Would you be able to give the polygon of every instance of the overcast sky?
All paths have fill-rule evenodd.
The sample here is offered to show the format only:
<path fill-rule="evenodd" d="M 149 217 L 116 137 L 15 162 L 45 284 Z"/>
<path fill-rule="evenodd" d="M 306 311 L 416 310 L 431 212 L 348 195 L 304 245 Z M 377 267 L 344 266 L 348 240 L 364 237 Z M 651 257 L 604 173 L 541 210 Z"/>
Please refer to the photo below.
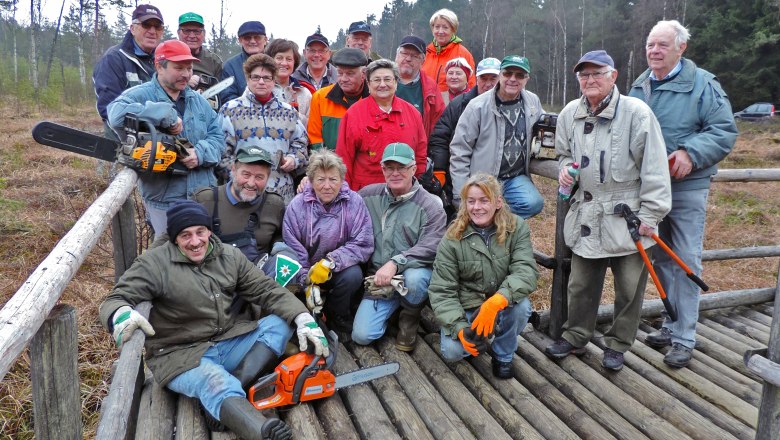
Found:
<path fill-rule="evenodd" d="M 289 38 L 302 46 L 307 36 L 313 33 L 319 24 L 323 33 L 329 40 L 334 41 L 340 28 L 346 29 L 351 22 L 362 20 L 369 14 L 373 13 L 379 18 L 384 7 L 391 0 L 339 0 L 335 1 L 295 0 L 262 0 L 258 1 L 238 0 L 224 0 L 225 8 L 225 21 L 228 34 L 235 35 L 240 24 L 246 21 L 259 20 L 265 25 L 268 34 L 278 38 Z M 179 0 L 154 0 L 149 2 L 160 9 L 168 29 L 175 35 L 178 24 L 178 16 L 185 12 L 197 12 L 205 18 L 207 30 L 219 22 L 220 0 L 183 1 Z M 62 4 L 62 0 L 43 0 L 43 16 L 55 22 Z M 29 22 L 29 0 L 21 0 L 18 5 L 20 18 Z M 109 23 L 114 23 L 118 15 L 118 10 L 105 11 Z M 66 0 L 65 15 L 70 4 L 77 4 L 77 0 Z M 134 8 L 124 8 L 128 21 Z"/>

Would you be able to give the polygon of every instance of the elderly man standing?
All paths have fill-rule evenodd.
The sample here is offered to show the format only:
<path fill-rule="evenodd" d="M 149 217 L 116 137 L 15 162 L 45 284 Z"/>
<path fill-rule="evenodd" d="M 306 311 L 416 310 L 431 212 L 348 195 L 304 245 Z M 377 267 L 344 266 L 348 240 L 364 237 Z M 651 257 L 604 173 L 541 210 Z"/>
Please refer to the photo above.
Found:
<path fill-rule="evenodd" d="M 234 77 L 234 83 L 229 87 L 220 93 L 220 102 L 225 103 L 242 95 L 247 85 L 246 79 L 243 69 L 243 65 L 250 56 L 264 51 L 268 39 L 267 39 L 265 26 L 259 21 L 247 21 L 240 26 L 237 33 L 239 42 L 242 48 L 241 52 L 230 58 L 224 64 L 220 80 L 230 77 Z"/>
<path fill-rule="evenodd" d="M 328 85 L 336 83 L 337 77 L 335 67 L 329 64 L 331 53 L 328 40 L 325 36 L 319 33 L 315 33 L 307 37 L 304 50 L 304 55 L 305 61 L 295 70 L 291 76 L 309 89 L 313 94 L 318 90 Z"/>
<path fill-rule="evenodd" d="M 457 208 L 461 202 L 459 194 L 465 182 L 469 177 L 481 172 L 497 176 L 503 187 L 503 197 L 512 212 L 526 219 L 538 214 L 543 209 L 543 199 L 530 178 L 531 139 L 533 126 L 544 112 L 538 96 L 524 89 L 532 71 L 527 57 L 511 55 L 503 59 L 500 66 L 499 84 L 491 90 L 473 99 L 465 108 L 456 127 L 450 146 L 450 170 L 453 186 L 453 206 Z"/>
<path fill-rule="evenodd" d="M 179 27 L 177 33 L 178 39 L 188 45 L 193 56 L 198 58 L 198 61 L 193 63 L 193 74 L 189 83 L 190 87 L 196 90 L 203 89 L 213 86 L 220 77 L 223 69 L 222 62 L 219 56 L 203 47 L 206 32 L 203 17 L 197 13 L 191 12 L 183 13 L 179 18 Z"/>
<path fill-rule="evenodd" d="M 423 189 L 414 177 L 416 166 L 415 151 L 408 145 L 401 143 L 393 143 L 385 146 L 381 161 L 381 169 L 386 182 L 367 186 L 359 191 L 365 202 L 372 222 L 374 238 L 374 252 L 369 263 L 368 273 L 373 276 L 365 295 L 359 306 L 353 323 L 352 340 L 365 346 L 385 334 L 388 320 L 395 310 L 401 308 L 398 320 L 399 329 L 395 346 L 401 351 L 410 351 L 414 349 L 421 311 L 428 296 L 428 287 L 432 274 L 432 266 L 438 245 L 445 231 L 446 216 L 439 200 Z M 397 287 L 400 280 L 406 286 Z"/>
<path fill-rule="evenodd" d="M 647 38 L 646 55 L 649 68 L 632 85 L 629 95 L 645 100 L 652 109 L 662 128 L 672 179 L 672 208 L 665 220 L 659 225 L 659 235 L 686 264 L 699 276 L 702 270 L 701 260 L 702 244 L 710 179 L 717 171 L 717 165 L 734 147 L 737 131 L 728 97 L 713 74 L 697 67 L 695 63 L 682 57 L 690 34 L 677 20 L 657 22 Z M 650 345 L 659 348 L 672 344 L 672 348 L 663 359 L 666 364 L 678 368 L 688 366 L 695 343 L 696 322 L 698 318 L 699 288 L 666 253 L 658 253 L 655 258 L 654 267 L 671 303 L 677 312 L 678 320 L 673 322 L 664 314 L 665 321 L 661 330 L 650 334 L 646 341 Z"/>
<path fill-rule="evenodd" d="M 573 252 L 568 289 L 568 320 L 564 323 L 562 336 L 544 351 L 553 358 L 562 358 L 572 354 L 582 354 L 594 331 L 606 268 L 610 266 L 615 280 L 615 306 L 613 324 L 604 336 L 606 348 L 602 362 L 604 368 L 616 371 L 623 367 L 623 353 L 631 347 L 636 335 L 647 278 L 647 269 L 629 233 L 626 220 L 613 208 L 620 204 L 627 204 L 642 222 L 639 228 L 642 244 L 646 249 L 655 244 L 650 237 L 671 206 L 671 186 L 661 130 L 650 108 L 640 100 L 620 94 L 615 84 L 618 75 L 612 58 L 603 49 L 585 53 L 574 68 L 583 96 L 569 103 L 559 115 L 556 137 L 556 153 L 559 157 L 559 182 L 563 187 L 575 184 L 567 169 L 573 162 L 580 163 L 579 190 L 575 192 L 564 225 L 564 239 Z"/>
<path fill-rule="evenodd" d="M 109 128 L 107 106 L 125 90 L 150 80 L 155 72 L 154 59 L 154 51 L 159 44 L 163 35 L 163 18 L 158 8 L 149 4 L 138 6 L 133 12 L 130 28 L 121 43 L 108 49 L 96 65 L 93 72 L 93 81 L 97 98 L 97 110 L 104 123 L 104 136 L 113 139 L 117 139 L 116 134 Z"/>
<path fill-rule="evenodd" d="M 350 23 L 347 33 L 345 46 L 348 48 L 356 48 L 361 50 L 370 61 L 381 59 L 381 56 L 371 50 L 372 46 L 372 34 L 370 25 L 364 21 Z"/>
<path fill-rule="evenodd" d="M 332 61 L 335 66 L 337 74 L 337 83 L 322 88 L 314 93 L 312 97 L 308 125 L 307 129 L 312 150 L 324 147 L 335 151 L 338 135 L 340 122 L 344 115 L 351 105 L 368 96 L 369 91 L 364 70 L 369 61 L 361 50 L 353 48 L 345 48 L 335 53 Z"/>
<path fill-rule="evenodd" d="M 434 126 L 444 110 L 445 106 L 437 85 L 433 80 L 420 70 L 425 57 L 425 41 L 416 36 L 412 35 L 403 38 L 396 52 L 396 64 L 398 65 L 400 78 L 395 95 L 411 104 L 421 113 L 426 135 L 430 136 Z"/>

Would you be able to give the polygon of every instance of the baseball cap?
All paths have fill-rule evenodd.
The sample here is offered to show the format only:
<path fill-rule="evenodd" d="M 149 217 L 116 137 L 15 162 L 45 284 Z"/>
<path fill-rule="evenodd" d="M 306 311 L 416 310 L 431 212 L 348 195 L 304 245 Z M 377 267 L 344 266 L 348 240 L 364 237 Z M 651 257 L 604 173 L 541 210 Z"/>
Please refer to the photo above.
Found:
<path fill-rule="evenodd" d="M 183 42 L 178 40 L 172 39 L 163 42 L 159 44 L 155 51 L 155 62 L 158 62 L 166 60 L 175 62 L 192 61 L 199 61 L 197 57 L 192 56 L 190 48 Z"/>
<path fill-rule="evenodd" d="M 132 21 L 142 23 L 148 20 L 153 19 L 158 19 L 162 23 L 164 23 L 162 15 L 159 9 L 152 5 L 149 4 L 145 5 L 140 5 L 133 11 L 132 16 Z"/>
<path fill-rule="evenodd" d="M 382 157 L 382 163 L 393 161 L 400 163 L 403 165 L 407 165 L 415 163 L 415 154 L 412 148 L 408 144 L 397 142 L 386 145 Z"/>
<path fill-rule="evenodd" d="M 411 35 L 404 37 L 398 47 L 405 47 L 410 46 L 417 50 L 418 52 L 422 53 L 426 53 L 426 45 L 425 41 L 421 38 L 414 35 Z"/>
<path fill-rule="evenodd" d="M 273 165 L 272 159 L 270 153 L 267 151 L 257 147 L 240 148 L 236 155 L 236 161 L 243 163 L 247 163 L 264 162 L 269 165 Z"/>
<path fill-rule="evenodd" d="M 574 72 L 578 72 L 583 64 L 593 64 L 599 66 L 609 66 L 614 68 L 614 62 L 611 56 L 607 54 L 606 50 L 596 50 L 585 53 L 580 59 L 574 67 Z"/>
<path fill-rule="evenodd" d="M 327 48 L 329 45 L 329 43 L 326 37 L 320 33 L 314 33 L 306 38 L 305 45 L 305 47 L 307 47 L 311 44 L 315 42 L 318 42 L 324 44 Z"/>
<path fill-rule="evenodd" d="M 331 59 L 331 61 L 334 65 L 344 67 L 362 67 L 367 65 L 369 61 L 365 54 L 362 50 L 355 48 L 343 48 L 335 53 Z"/>
<path fill-rule="evenodd" d="M 480 76 L 483 74 L 500 74 L 501 65 L 500 61 L 496 58 L 489 57 L 482 60 L 478 63 L 476 70 L 476 75 Z"/>
<path fill-rule="evenodd" d="M 237 34 L 238 38 L 247 34 L 257 34 L 266 35 L 265 26 L 259 21 L 247 21 L 242 24 L 239 28 Z"/>
<path fill-rule="evenodd" d="M 179 25 L 186 23 L 196 23 L 204 25 L 204 21 L 202 16 L 193 12 L 187 12 L 179 16 Z"/>
<path fill-rule="evenodd" d="M 510 55 L 503 58 L 500 66 L 501 70 L 502 70 L 508 67 L 516 67 L 520 68 L 524 70 L 528 73 L 531 73 L 531 69 L 530 64 L 527 58 L 516 55 Z"/>
<path fill-rule="evenodd" d="M 359 32 L 364 32 L 372 35 L 370 26 L 364 21 L 358 21 L 350 24 L 347 34 L 351 34 Z"/>

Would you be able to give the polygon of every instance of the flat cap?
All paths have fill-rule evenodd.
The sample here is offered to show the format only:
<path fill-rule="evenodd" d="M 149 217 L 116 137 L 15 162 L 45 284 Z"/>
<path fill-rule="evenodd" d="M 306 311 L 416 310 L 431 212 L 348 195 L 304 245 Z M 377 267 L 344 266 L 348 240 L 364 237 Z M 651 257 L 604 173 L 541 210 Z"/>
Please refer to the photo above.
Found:
<path fill-rule="evenodd" d="M 367 65 L 369 61 L 366 55 L 362 50 L 355 48 L 345 48 L 336 52 L 332 57 L 331 61 L 335 66 L 350 67 L 362 67 Z"/>

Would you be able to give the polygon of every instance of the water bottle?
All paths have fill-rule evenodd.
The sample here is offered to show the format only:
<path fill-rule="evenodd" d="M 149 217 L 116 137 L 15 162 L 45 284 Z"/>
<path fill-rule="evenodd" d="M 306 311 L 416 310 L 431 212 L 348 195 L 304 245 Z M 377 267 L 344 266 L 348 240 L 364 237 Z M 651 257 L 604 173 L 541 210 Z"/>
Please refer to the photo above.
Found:
<path fill-rule="evenodd" d="M 569 174 L 574 180 L 574 181 L 571 185 L 567 186 L 559 185 L 559 195 L 561 200 L 566 201 L 570 199 L 574 185 L 578 179 L 579 173 L 579 163 L 573 162 L 570 166 L 566 167 Z"/>

